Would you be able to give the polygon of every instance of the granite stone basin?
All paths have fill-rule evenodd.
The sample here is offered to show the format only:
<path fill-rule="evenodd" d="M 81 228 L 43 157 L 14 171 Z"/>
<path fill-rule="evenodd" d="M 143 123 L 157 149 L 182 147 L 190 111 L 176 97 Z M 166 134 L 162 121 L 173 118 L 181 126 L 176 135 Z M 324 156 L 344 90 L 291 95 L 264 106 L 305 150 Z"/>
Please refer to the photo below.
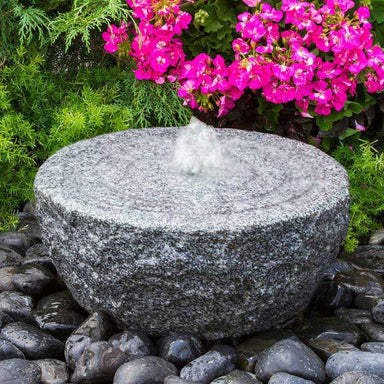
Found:
<path fill-rule="evenodd" d="M 210 339 L 238 336 L 269 328 L 294 316 L 308 304 L 324 270 L 336 256 L 347 229 L 349 204 L 348 179 L 345 170 L 329 156 L 312 146 L 272 135 L 226 129 L 217 130 L 218 138 L 225 150 L 229 163 L 218 175 L 184 175 L 173 168 L 172 159 L 177 132 L 176 128 L 152 128 L 114 133 L 79 142 L 59 151 L 41 166 L 35 180 L 37 211 L 43 230 L 43 239 L 59 272 L 77 301 L 88 310 L 103 309 L 125 328 L 142 330 L 156 336 L 174 332 L 191 333 Z"/>

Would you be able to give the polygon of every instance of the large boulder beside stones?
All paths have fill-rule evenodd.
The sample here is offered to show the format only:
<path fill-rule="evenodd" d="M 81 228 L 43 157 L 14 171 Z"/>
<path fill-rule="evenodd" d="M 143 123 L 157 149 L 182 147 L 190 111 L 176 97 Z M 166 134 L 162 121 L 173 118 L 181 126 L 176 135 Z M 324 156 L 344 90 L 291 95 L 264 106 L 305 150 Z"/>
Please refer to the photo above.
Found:
<path fill-rule="evenodd" d="M 113 316 L 120 326 L 143 331 L 155 336 L 164 336 L 172 332 L 193 334 L 208 339 L 238 336 L 269 328 L 292 317 L 307 306 L 327 266 L 335 259 L 348 226 L 349 197 L 347 173 L 338 163 L 315 147 L 299 142 L 271 135 L 227 129 L 216 130 L 217 138 L 222 147 L 223 159 L 213 173 L 185 174 L 174 168 L 173 156 L 178 129 L 133 130 L 105 135 L 77 143 L 59 151 L 40 167 L 35 181 L 36 211 L 42 224 L 43 238 L 58 271 L 77 301 L 89 312 L 100 309 Z"/>

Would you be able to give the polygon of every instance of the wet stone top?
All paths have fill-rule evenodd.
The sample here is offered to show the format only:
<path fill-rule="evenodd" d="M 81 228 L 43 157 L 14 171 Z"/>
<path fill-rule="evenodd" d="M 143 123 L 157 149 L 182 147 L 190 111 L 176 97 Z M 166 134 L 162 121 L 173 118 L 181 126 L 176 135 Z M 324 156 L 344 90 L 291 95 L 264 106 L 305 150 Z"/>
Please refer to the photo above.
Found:
<path fill-rule="evenodd" d="M 35 192 L 64 211 L 97 220 L 110 221 L 129 227 L 148 228 L 166 228 L 183 231 L 239 230 L 251 226 L 263 226 L 307 216 L 333 208 L 341 201 L 348 199 L 348 179 L 344 168 L 329 156 L 312 146 L 273 135 L 227 129 L 216 130 L 225 158 L 221 167 L 215 174 L 190 175 L 181 173 L 173 164 L 173 155 L 178 132 L 178 128 L 152 128 L 132 130 L 105 135 L 76 143 L 59 151 L 41 166 L 35 181 Z"/>

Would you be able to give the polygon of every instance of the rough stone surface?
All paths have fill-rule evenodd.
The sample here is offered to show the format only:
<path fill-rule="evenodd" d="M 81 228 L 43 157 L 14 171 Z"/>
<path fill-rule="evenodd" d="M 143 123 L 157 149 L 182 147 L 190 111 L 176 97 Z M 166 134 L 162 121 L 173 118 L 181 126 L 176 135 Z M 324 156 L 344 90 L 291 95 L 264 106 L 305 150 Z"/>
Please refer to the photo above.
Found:
<path fill-rule="evenodd" d="M 64 344 L 60 341 L 51 336 L 44 333 L 34 326 L 20 322 L 18 322 L 9 324 L 2 329 L 0 337 L 10 342 L 23 352 L 26 358 L 33 360 L 48 358 L 63 358 Z"/>
<path fill-rule="evenodd" d="M 298 341 L 288 339 L 277 342 L 276 344 L 261 354 L 255 368 L 255 375 L 263 382 L 268 381 L 273 374 L 283 372 L 304 378 L 319 383 L 323 383 L 325 380 L 325 375 L 324 364 L 320 358 L 309 348 L 304 344 Z"/>
<path fill-rule="evenodd" d="M 352 372 L 347 372 L 337 378 L 330 383 L 333 384 L 384 384 L 384 379 L 381 378 L 375 375 L 368 374 L 363 372 L 351 371 Z"/>
<path fill-rule="evenodd" d="M 65 363 L 61 361 L 53 359 L 44 359 L 40 360 L 36 360 L 35 363 L 40 367 L 41 371 L 41 384 L 62 384 L 67 382 L 69 378 L 69 372 L 67 367 Z"/>
<path fill-rule="evenodd" d="M 208 352 L 186 365 L 180 372 L 180 377 L 187 380 L 208 383 L 212 380 L 218 377 L 226 374 L 234 370 L 238 352 L 231 347 L 223 345 L 217 345 Z"/>
<path fill-rule="evenodd" d="M 230 164 L 217 175 L 184 175 L 173 168 L 172 159 L 178 129 L 129 130 L 82 141 L 59 151 L 41 167 L 35 181 L 37 212 L 42 225 L 44 241 L 60 274 L 79 303 L 89 311 L 100 307 L 129 328 L 142 330 L 154 335 L 165 335 L 170 332 L 191 333 L 213 339 L 244 334 L 268 328 L 292 317 L 309 303 L 311 296 L 328 264 L 335 258 L 347 230 L 349 201 L 348 180 L 345 170 L 330 157 L 312 146 L 272 135 L 226 129 L 217 130 L 218 140 L 222 143 Z"/>
<path fill-rule="evenodd" d="M 295 376 L 285 373 L 282 372 L 275 374 L 269 379 L 268 384 L 314 384 L 314 382 L 309 380 L 308 380 Z"/>
<path fill-rule="evenodd" d="M 177 374 L 177 368 L 171 363 L 158 357 L 152 356 L 147 357 L 139 358 L 122 365 L 117 371 L 114 377 L 113 384 L 163 384 L 163 380 L 168 376 Z"/>
<path fill-rule="evenodd" d="M 328 376 L 332 379 L 334 379 L 346 372 L 353 371 L 364 372 L 376 375 L 384 379 L 384 354 L 367 352 L 338 352 L 329 358 L 326 364 L 326 371 Z"/>
<path fill-rule="evenodd" d="M 1 383 L 8 384 L 41 384 L 41 372 L 40 368 L 36 363 L 17 358 L 15 359 L 5 360 L 0 362 L 0 373 Z"/>

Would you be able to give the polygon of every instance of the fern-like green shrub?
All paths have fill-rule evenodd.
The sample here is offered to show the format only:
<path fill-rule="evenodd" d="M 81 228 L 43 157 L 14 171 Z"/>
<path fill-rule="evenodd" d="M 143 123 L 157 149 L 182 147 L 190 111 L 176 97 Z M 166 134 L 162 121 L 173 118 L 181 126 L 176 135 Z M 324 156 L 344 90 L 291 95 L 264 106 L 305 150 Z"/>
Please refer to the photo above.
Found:
<path fill-rule="evenodd" d="M 155 126 L 178 126 L 187 124 L 191 115 L 190 111 L 183 106 L 174 89 L 169 85 L 158 86 L 151 82 L 139 82 L 129 68 L 108 67 L 82 68 L 66 79 L 56 75 L 46 67 L 46 60 L 40 53 L 22 48 L 15 52 L 0 69 L 0 230 L 9 229 L 16 221 L 15 213 L 21 204 L 33 198 L 33 182 L 38 166 L 57 150 L 74 142 L 101 134 L 133 128 L 139 128 Z"/>
<path fill-rule="evenodd" d="M 375 230 L 383 226 L 384 222 L 384 153 L 377 151 L 371 143 L 364 141 L 358 146 L 354 148 L 346 146 L 340 146 L 337 150 L 333 152 L 333 156 L 347 169 L 350 181 L 351 207 L 351 220 L 347 236 L 344 245 L 346 251 L 351 252 L 356 248 L 362 238 L 366 238 Z"/>

